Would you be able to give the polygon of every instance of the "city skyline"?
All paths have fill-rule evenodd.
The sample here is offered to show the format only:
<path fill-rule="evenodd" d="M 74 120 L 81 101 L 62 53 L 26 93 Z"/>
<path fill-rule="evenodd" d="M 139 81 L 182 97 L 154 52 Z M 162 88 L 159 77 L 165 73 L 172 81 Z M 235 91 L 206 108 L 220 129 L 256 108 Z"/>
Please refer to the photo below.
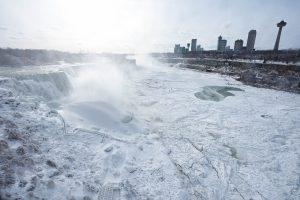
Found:
<path fill-rule="evenodd" d="M 217 48 L 215 49 L 205 49 L 209 51 L 214 50 L 221 52 L 230 51 L 242 52 L 249 51 L 247 52 L 255 51 L 256 30 L 251 29 L 248 34 L 246 46 L 243 46 L 243 40 L 241 39 L 236 39 L 232 47 L 234 48 L 231 48 L 230 44 L 228 44 L 226 39 L 222 37 L 222 35 L 219 36 L 217 42 Z M 181 44 L 175 44 L 174 51 L 174 53 L 179 54 L 190 52 L 197 52 L 205 50 L 200 46 L 202 45 L 197 45 L 197 39 L 192 39 L 191 42 L 192 46 L 191 50 L 189 49 L 190 43 L 187 43 L 187 46 L 181 46 Z M 283 24 L 283 21 L 279 22 Z M 277 39 L 276 42 L 277 44 Z M 279 41 L 278 44 L 279 46 Z"/>
<path fill-rule="evenodd" d="M 81 51 L 98 52 L 121 52 L 125 53 L 140 52 L 171 52 L 175 43 L 185 44 L 192 38 L 197 38 L 197 42 L 205 49 L 217 49 L 216 38 L 221 34 L 232 48 L 236 39 L 242 39 L 246 44 L 248 31 L 252 29 L 257 30 L 258 34 L 255 43 L 255 49 L 273 49 L 278 29 L 276 25 L 279 21 L 284 20 L 288 22 L 288 26 L 283 29 L 279 49 L 300 48 L 300 25 L 297 20 L 300 16 L 300 1 L 289 0 L 243 1 L 234 0 L 229 2 L 224 0 L 217 0 L 213 2 L 202 0 L 171 1 L 145 0 L 146 1 L 131 0 L 95 1 L 97 0 L 77 1 L 65 0 L 67 1 L 52 0 L 38 1 L 34 0 L 20 1 L 14 0 L 8 1 L 0 0 L 0 47 L 54 49 L 75 52 Z"/>

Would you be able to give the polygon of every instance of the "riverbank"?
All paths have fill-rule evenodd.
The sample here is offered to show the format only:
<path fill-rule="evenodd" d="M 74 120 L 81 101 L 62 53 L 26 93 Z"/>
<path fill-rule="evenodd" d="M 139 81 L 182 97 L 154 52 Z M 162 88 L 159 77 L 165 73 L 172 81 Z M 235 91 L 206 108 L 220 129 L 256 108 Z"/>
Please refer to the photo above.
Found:
<path fill-rule="evenodd" d="M 170 64 L 173 66 L 175 65 L 180 67 L 193 69 L 206 72 L 217 73 L 228 75 L 239 81 L 243 82 L 245 84 L 257 87 L 261 87 L 285 91 L 297 93 L 300 93 L 300 66 L 295 64 L 276 63 L 274 62 L 265 63 L 256 61 L 244 60 L 213 59 L 209 58 L 165 58 L 157 58 L 162 62 Z"/>

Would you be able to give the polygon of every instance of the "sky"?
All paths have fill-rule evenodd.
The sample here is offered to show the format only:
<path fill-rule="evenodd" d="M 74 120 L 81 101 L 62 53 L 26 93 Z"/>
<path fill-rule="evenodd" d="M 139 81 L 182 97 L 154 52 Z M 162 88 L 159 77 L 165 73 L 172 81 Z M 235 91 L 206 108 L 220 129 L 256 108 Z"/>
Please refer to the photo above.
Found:
<path fill-rule="evenodd" d="M 256 49 L 273 49 L 278 29 L 275 25 L 282 20 L 286 20 L 287 24 L 282 33 L 280 49 L 300 48 L 300 0 L 167 0 L 37 0 L 0 0 L 0 47 L 46 49 L 51 49 L 74 52 L 93 52 L 134 53 L 157 52 L 172 52 L 176 42 L 185 45 L 194 37 L 204 49 L 216 49 L 218 36 L 221 35 L 228 40 L 228 45 L 233 47 L 235 39 L 242 39 L 246 42 L 249 30 L 253 29 L 257 30 L 257 34 L 255 46 Z"/>

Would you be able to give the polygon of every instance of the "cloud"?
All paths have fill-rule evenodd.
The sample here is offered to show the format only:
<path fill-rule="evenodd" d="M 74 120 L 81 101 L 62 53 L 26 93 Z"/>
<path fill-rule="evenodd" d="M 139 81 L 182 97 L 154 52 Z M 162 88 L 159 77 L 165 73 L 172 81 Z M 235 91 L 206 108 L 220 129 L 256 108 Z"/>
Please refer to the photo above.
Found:
<path fill-rule="evenodd" d="M 10 36 L 9 38 L 12 40 L 18 40 L 27 39 L 25 37 L 15 36 Z"/>
<path fill-rule="evenodd" d="M 0 31 L 7 31 L 7 28 L 5 27 L 0 27 Z"/>
<path fill-rule="evenodd" d="M 18 40 L 20 38 L 12 36 L 8 38 L 12 39 L 10 40 Z"/>
<path fill-rule="evenodd" d="M 49 28 L 50 30 L 55 31 L 60 31 L 61 29 L 61 28 L 57 26 L 53 26 Z"/>

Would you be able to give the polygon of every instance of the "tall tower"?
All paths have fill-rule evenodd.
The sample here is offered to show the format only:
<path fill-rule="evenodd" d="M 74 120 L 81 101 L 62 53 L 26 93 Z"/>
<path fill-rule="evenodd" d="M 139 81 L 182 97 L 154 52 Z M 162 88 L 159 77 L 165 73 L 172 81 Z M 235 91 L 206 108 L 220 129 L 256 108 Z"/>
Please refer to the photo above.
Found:
<path fill-rule="evenodd" d="M 192 39 L 191 44 L 191 50 L 192 52 L 196 52 L 197 40 L 198 39 Z"/>
<path fill-rule="evenodd" d="M 217 50 L 220 51 L 220 45 L 222 38 L 221 34 L 218 38 Z"/>
<path fill-rule="evenodd" d="M 253 51 L 254 49 L 255 42 L 256 36 L 256 30 L 250 30 L 248 34 L 247 44 L 246 47 L 247 51 Z"/>
<path fill-rule="evenodd" d="M 287 23 L 282 20 L 282 21 L 277 24 L 277 27 L 279 27 L 277 36 L 274 48 L 274 52 L 275 50 L 277 52 L 279 48 L 279 44 L 282 30 L 282 27 L 286 26 Z"/>
<path fill-rule="evenodd" d="M 225 51 L 226 46 L 227 44 L 227 40 L 223 39 L 222 40 L 222 36 L 219 36 L 218 39 L 218 43 L 217 50 L 220 51 Z"/>

